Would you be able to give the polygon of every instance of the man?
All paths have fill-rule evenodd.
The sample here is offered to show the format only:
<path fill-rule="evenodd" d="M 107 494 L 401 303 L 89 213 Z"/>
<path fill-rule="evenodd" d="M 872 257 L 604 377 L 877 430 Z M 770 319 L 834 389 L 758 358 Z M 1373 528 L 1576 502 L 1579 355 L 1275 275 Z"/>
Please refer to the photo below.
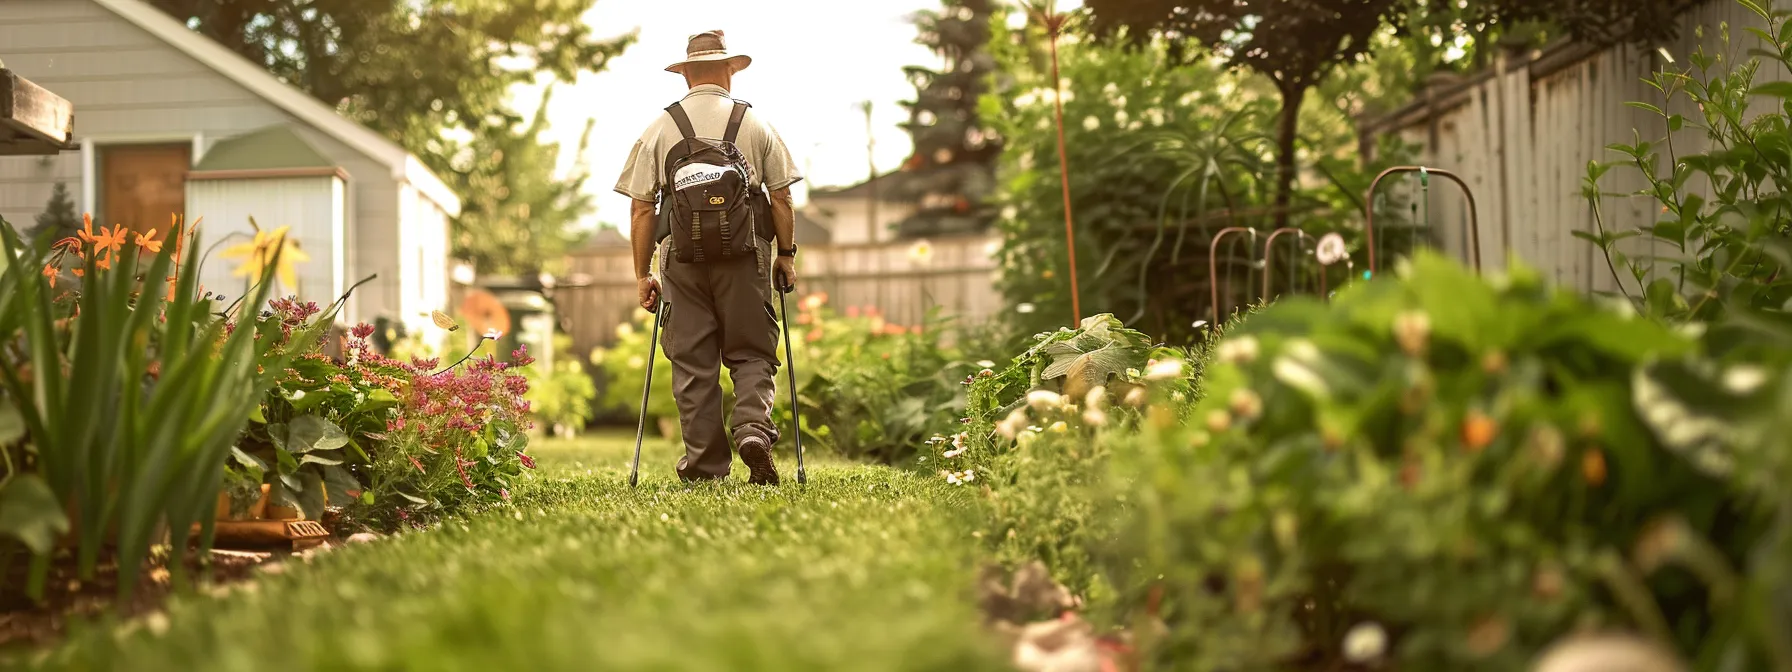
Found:
<path fill-rule="evenodd" d="M 686 450 L 675 470 L 684 481 L 726 478 L 736 449 L 749 471 L 749 483 L 777 485 L 779 477 L 770 451 L 780 434 L 769 418 L 774 400 L 779 328 L 773 309 L 774 286 L 788 290 L 796 283 L 794 223 L 789 187 L 803 178 L 778 132 L 746 107 L 742 116 L 730 95 L 732 76 L 750 65 L 750 56 L 728 54 L 720 29 L 689 37 L 686 59 L 666 68 L 683 76 L 690 89 L 684 98 L 650 125 L 634 147 L 615 189 L 632 200 L 631 235 L 640 306 L 656 311 L 662 291 L 670 311 L 664 329 L 664 349 L 672 364 L 673 386 Z M 770 197 L 769 222 L 755 217 L 750 253 L 688 261 L 691 250 L 677 250 L 677 235 L 658 249 L 660 278 L 651 274 L 656 238 L 656 200 L 662 209 L 673 208 L 669 183 L 679 188 L 690 180 L 678 163 L 681 147 L 689 147 L 691 135 L 708 142 L 726 138 L 745 160 L 746 182 Z M 733 378 L 736 400 L 731 419 L 733 450 L 724 427 L 723 397 L 718 378 L 720 364 L 726 364 Z M 681 171 L 676 179 L 668 174 L 668 164 Z M 719 236 L 728 245 L 728 229 Z M 733 125 L 736 136 L 725 138 Z"/>

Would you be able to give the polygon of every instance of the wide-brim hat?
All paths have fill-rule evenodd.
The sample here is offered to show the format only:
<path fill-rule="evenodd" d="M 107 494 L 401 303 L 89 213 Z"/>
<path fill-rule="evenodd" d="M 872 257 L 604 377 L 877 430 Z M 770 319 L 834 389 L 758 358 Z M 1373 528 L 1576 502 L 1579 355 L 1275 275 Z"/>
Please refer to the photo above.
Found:
<path fill-rule="evenodd" d="M 733 72 L 738 72 L 747 68 L 752 61 L 751 57 L 743 54 L 728 55 L 722 30 L 711 30 L 691 36 L 688 41 L 686 59 L 675 63 L 666 68 L 667 72 L 682 73 L 684 67 L 690 63 L 703 62 L 726 61 L 731 64 Z"/>

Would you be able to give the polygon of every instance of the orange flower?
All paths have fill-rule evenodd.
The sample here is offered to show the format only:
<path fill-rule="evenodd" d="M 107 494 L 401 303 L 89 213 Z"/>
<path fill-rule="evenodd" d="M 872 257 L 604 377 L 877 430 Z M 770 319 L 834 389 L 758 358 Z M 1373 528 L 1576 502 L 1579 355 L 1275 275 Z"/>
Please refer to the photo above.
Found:
<path fill-rule="evenodd" d="M 98 239 L 94 234 L 92 227 L 92 219 L 91 214 L 83 214 L 83 228 L 76 233 L 82 242 L 93 243 Z"/>
<path fill-rule="evenodd" d="M 149 252 L 158 254 L 161 252 L 162 242 L 154 239 L 157 230 L 153 228 L 146 233 L 140 233 L 135 236 L 135 245 L 141 249 Z"/>
<path fill-rule="evenodd" d="M 58 275 L 56 267 L 52 264 L 46 264 L 43 269 L 42 273 L 44 277 L 48 278 L 48 282 L 51 288 L 55 288 Z"/>
<path fill-rule="evenodd" d="M 117 225 L 113 228 L 109 229 L 102 228 L 101 234 L 96 241 L 96 248 L 109 253 L 114 253 L 121 249 L 127 242 L 127 229 L 122 225 Z"/>
<path fill-rule="evenodd" d="M 81 250 L 81 241 L 75 237 L 69 237 L 56 241 L 51 247 L 52 250 L 60 250 L 64 252 L 71 252 L 79 254 Z"/>

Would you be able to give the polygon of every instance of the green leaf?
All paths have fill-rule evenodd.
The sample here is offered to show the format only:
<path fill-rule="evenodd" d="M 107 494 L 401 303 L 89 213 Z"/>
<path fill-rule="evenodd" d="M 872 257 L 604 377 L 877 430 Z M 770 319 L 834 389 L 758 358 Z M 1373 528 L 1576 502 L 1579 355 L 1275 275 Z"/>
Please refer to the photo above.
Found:
<path fill-rule="evenodd" d="M 230 448 L 232 458 L 241 465 L 248 468 L 257 469 L 265 472 L 268 467 L 267 463 L 263 460 L 242 450 L 235 445 Z"/>
<path fill-rule="evenodd" d="M 1765 82 L 1757 85 L 1749 91 L 1751 95 L 1776 97 L 1782 99 L 1792 99 L 1792 81 L 1782 81 Z"/>
<path fill-rule="evenodd" d="M 57 536 L 69 531 L 69 522 L 52 489 L 35 474 L 21 474 L 8 481 L 0 491 L 0 535 L 15 537 L 34 553 L 41 555 L 48 553 L 55 543 Z"/>
<path fill-rule="evenodd" d="M 265 404 L 256 404 L 251 410 L 250 419 L 255 422 L 263 424 L 267 424 L 265 413 Z"/>
<path fill-rule="evenodd" d="M 359 481 L 347 470 L 337 466 L 325 466 L 322 471 L 323 482 L 328 506 L 345 506 L 359 498 L 367 497 L 371 493 L 363 492 L 363 488 Z"/>
<path fill-rule="evenodd" d="M 299 508 L 307 520 L 319 520 L 324 512 L 325 508 L 325 493 L 323 476 L 313 471 L 308 470 L 298 475 L 302 485 L 298 491 L 296 499 Z"/>
<path fill-rule="evenodd" d="M 348 445 L 348 436 L 338 426 L 323 418 L 315 415 L 305 415 L 293 419 L 289 424 L 287 432 L 287 449 L 295 453 L 303 453 L 320 450 L 336 450 Z"/>
<path fill-rule="evenodd" d="M 398 399 L 390 392 L 383 388 L 376 388 L 368 393 L 366 398 L 356 408 L 357 412 L 375 411 L 393 407 L 398 404 Z"/>
<path fill-rule="evenodd" d="M 340 459 L 334 459 L 323 457 L 316 453 L 304 453 L 299 460 L 299 465 L 310 464 L 319 464 L 329 466 L 341 465 L 344 461 Z"/>
<path fill-rule="evenodd" d="M 12 399 L 0 400 L 0 447 L 8 446 L 24 438 L 26 431 L 26 426 L 23 415 Z"/>
<path fill-rule="evenodd" d="M 290 451 L 276 448 L 276 461 L 279 467 L 279 473 L 283 476 L 289 475 L 297 472 L 299 467 L 299 463 Z"/>
<path fill-rule="evenodd" d="M 1652 112 L 1659 116 L 1666 116 L 1664 111 L 1652 104 L 1646 102 L 1632 101 L 1626 101 L 1625 105 L 1635 108 Z"/>
<path fill-rule="evenodd" d="M 295 412 L 302 413 L 313 410 L 322 405 L 330 397 L 325 390 L 294 390 L 286 395 L 286 399 Z"/>

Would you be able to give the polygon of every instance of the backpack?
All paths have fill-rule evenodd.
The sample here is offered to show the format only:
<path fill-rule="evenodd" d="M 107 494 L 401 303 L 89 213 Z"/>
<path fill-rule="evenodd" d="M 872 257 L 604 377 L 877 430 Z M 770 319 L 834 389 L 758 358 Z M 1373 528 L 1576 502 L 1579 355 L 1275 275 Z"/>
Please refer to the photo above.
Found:
<path fill-rule="evenodd" d="M 715 142 L 698 138 L 680 102 L 666 108 L 684 137 L 668 151 L 663 164 L 665 171 L 661 200 L 661 218 L 672 236 L 676 259 L 682 263 L 710 263 L 736 258 L 752 258 L 755 253 L 753 236 L 760 234 L 758 220 L 764 216 L 758 202 L 765 199 L 751 183 L 752 169 L 735 143 L 748 105 L 736 100 L 722 140 Z"/>

